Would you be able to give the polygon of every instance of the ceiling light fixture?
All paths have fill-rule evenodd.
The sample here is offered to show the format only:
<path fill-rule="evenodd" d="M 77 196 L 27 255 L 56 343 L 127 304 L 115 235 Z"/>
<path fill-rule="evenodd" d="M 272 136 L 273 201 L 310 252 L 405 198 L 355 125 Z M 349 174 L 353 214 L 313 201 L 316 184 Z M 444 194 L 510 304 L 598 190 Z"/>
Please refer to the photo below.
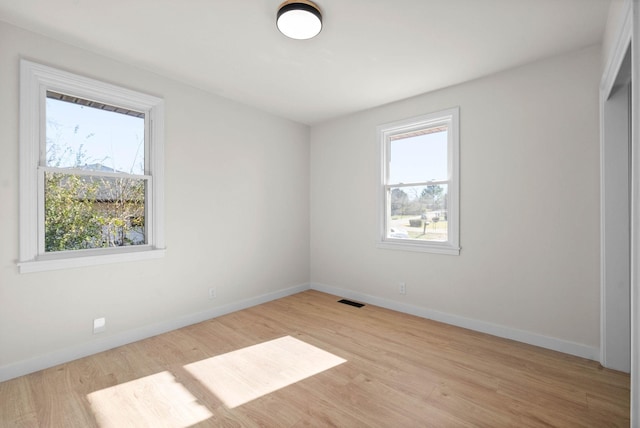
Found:
<path fill-rule="evenodd" d="M 281 33 L 290 38 L 301 40 L 313 38 L 322 30 L 322 16 L 320 10 L 316 4 L 310 1 L 304 0 L 286 0 L 279 7 L 277 15 L 277 27 Z"/>

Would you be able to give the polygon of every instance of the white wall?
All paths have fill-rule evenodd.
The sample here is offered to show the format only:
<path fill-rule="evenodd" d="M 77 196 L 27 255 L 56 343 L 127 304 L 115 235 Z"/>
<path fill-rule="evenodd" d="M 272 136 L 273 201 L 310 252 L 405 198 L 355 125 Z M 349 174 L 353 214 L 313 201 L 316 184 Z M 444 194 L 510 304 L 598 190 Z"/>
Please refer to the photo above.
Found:
<path fill-rule="evenodd" d="M 393 307 L 418 309 L 414 313 L 435 314 L 456 323 L 526 340 L 597 359 L 599 342 L 599 174 L 598 87 L 601 65 L 600 47 L 592 48 L 557 57 L 315 126 L 311 133 L 311 281 L 318 289 L 339 290 Z M 376 249 L 377 181 L 376 125 L 460 105 L 461 135 L 461 255 L 453 256 Z M 397 281 L 406 281 L 407 296 L 398 295 Z"/>
<path fill-rule="evenodd" d="M 197 90 L 181 83 L 0 23 L 0 202 L 0 379 L 120 342 L 307 287 L 310 278 L 316 288 L 336 290 L 448 316 L 452 321 L 465 320 L 532 335 L 571 345 L 564 350 L 596 359 L 599 342 L 599 237 L 598 86 L 601 62 L 600 49 L 596 47 L 543 61 L 315 126 L 311 132 L 311 149 L 308 128 Z M 18 65 L 20 56 L 165 98 L 166 106 L 166 233 L 168 250 L 165 259 L 53 272 L 19 275 L 15 264 L 18 254 Z M 376 249 L 377 125 L 458 105 L 461 109 L 461 256 L 449 256 Z M 93 318 L 106 316 L 108 332 L 95 336 L 91 332 Z M 407 282 L 407 296 L 397 294 L 397 281 Z M 208 301 L 207 289 L 216 285 L 219 298 Z"/>
<path fill-rule="evenodd" d="M 256 296 L 275 296 L 307 285 L 309 273 L 309 128 L 209 94 L 172 80 L 0 23 L 0 224 L 0 380 L 42 365 L 147 334 L 214 313 L 216 307 L 229 309 L 238 304 L 256 302 Z M 19 274 L 16 265 L 18 254 L 18 153 L 19 61 L 22 57 L 165 98 L 166 109 L 166 258 L 157 260 L 42 273 Z M 95 336 L 91 334 L 93 318 L 106 316 L 108 332 Z M 217 286 L 218 299 L 208 301 L 208 287 Z"/>

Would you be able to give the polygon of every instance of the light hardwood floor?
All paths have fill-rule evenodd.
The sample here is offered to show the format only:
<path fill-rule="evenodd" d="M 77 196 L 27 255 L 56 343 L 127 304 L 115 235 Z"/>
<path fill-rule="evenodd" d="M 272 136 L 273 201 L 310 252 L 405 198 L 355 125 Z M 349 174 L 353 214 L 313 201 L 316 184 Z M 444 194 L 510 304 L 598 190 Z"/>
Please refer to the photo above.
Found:
<path fill-rule="evenodd" d="M 629 425 L 629 375 L 602 368 L 595 362 L 371 306 L 357 308 L 337 303 L 338 297 L 314 291 L 308 291 L 12 380 L 0 384 L 0 427 L 185 427 L 189 426 L 268 427 L 338 426 L 343 427 L 621 427 Z"/>

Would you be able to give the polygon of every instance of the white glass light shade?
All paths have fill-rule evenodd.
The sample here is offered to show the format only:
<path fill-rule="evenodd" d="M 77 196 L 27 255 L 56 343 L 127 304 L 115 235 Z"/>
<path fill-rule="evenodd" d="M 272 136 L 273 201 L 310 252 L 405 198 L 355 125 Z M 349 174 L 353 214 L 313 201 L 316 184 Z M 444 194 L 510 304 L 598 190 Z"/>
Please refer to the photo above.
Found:
<path fill-rule="evenodd" d="M 317 35 L 322 29 L 322 18 L 319 10 L 315 4 L 309 1 L 297 1 L 299 2 L 286 1 L 280 7 L 277 16 L 277 26 L 280 32 L 290 38 L 302 40 L 311 38 Z"/>

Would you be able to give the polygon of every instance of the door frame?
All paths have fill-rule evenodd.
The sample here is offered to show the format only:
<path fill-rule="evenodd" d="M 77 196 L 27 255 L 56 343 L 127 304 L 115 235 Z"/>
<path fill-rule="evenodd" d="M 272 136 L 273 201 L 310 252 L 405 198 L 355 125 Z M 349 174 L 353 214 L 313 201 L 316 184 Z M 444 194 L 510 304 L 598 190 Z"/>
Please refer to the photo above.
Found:
<path fill-rule="evenodd" d="M 630 171 L 630 190 L 629 194 L 630 218 L 630 256 L 629 260 L 630 274 L 629 306 L 630 332 L 631 410 L 630 408 L 631 427 L 640 427 L 640 260 L 640 69 L 639 65 L 640 51 L 640 5 L 638 0 L 625 0 L 623 8 L 624 15 L 618 30 L 611 54 L 606 60 L 600 87 L 600 115 L 601 125 L 600 129 L 601 161 L 609 131 L 605 118 L 608 107 L 607 102 L 613 93 L 626 55 L 630 48 L 631 56 L 630 133 L 630 158 L 628 164 Z M 607 308 L 616 307 L 606 300 L 612 285 L 607 283 L 605 276 L 607 265 L 607 257 L 604 244 L 607 238 L 601 235 L 601 297 L 601 364 L 606 367 L 609 358 L 607 323 L 613 316 Z M 607 187 L 603 176 L 601 163 L 601 215 L 601 234 L 605 231 L 606 210 L 603 203 L 605 199 Z M 618 304 L 629 304 L 623 301 Z"/>

